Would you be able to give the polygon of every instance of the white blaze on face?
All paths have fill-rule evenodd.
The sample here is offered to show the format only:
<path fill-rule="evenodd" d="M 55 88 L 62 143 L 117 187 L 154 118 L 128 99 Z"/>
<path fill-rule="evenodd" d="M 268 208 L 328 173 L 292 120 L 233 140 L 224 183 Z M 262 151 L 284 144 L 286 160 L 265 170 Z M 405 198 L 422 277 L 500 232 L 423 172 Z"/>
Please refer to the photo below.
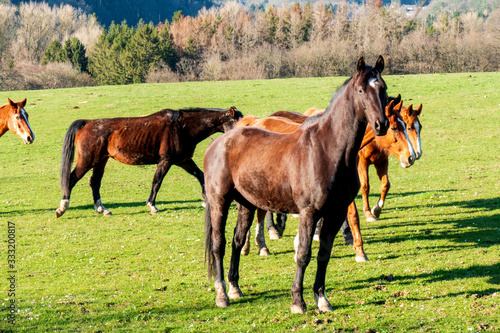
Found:
<path fill-rule="evenodd" d="M 422 155 L 421 143 L 420 138 L 420 125 L 419 121 L 416 121 L 414 124 L 416 132 L 417 132 L 417 145 L 416 149 L 417 153 L 417 158 L 420 158 Z"/>
<path fill-rule="evenodd" d="M 370 78 L 368 81 L 368 83 L 371 87 L 376 88 L 376 86 L 378 83 L 378 82 L 377 78 Z"/>
<path fill-rule="evenodd" d="M 404 131 L 409 148 L 410 154 L 410 155 L 414 161 L 416 155 L 413 146 L 409 138 L 409 136 L 407 130 L 406 124 L 400 119 L 398 119 L 398 123 L 399 121 L 402 125 L 404 129 Z"/>

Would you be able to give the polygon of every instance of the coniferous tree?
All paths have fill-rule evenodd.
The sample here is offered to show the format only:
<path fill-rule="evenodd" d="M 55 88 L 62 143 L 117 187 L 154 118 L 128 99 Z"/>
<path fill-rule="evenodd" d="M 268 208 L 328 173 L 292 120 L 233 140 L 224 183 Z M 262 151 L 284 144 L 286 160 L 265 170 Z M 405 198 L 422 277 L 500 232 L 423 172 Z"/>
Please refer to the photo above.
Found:
<path fill-rule="evenodd" d="M 65 42 L 64 50 L 66 54 L 66 57 L 73 65 L 76 68 L 81 72 L 88 72 L 88 60 L 86 54 L 85 48 L 78 38 L 74 37 Z"/>
<path fill-rule="evenodd" d="M 42 60 L 41 64 L 44 65 L 48 64 L 50 62 L 64 62 L 68 60 L 66 53 L 61 44 L 58 40 L 54 40 L 45 51 Z"/>

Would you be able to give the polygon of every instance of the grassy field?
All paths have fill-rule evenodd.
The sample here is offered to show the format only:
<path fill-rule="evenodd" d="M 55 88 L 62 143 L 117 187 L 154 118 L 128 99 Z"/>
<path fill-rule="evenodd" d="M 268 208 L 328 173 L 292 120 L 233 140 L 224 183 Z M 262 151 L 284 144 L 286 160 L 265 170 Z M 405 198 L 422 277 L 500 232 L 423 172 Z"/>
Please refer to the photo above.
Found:
<path fill-rule="evenodd" d="M 272 255 L 260 258 L 254 245 L 250 256 L 242 258 L 240 285 L 245 296 L 224 309 L 216 308 L 213 283 L 208 281 L 204 260 L 203 210 L 198 181 L 178 167 L 173 167 L 165 179 L 157 199 L 158 215 L 150 215 L 146 206 L 155 166 L 133 167 L 110 161 L 105 172 L 101 193 L 104 204 L 115 215 L 104 217 L 94 212 L 88 174 L 73 190 L 70 209 L 59 220 L 54 217 L 60 200 L 59 175 L 62 141 L 67 128 L 74 119 L 145 115 L 161 109 L 198 106 L 227 108 L 234 105 L 246 115 L 264 116 L 278 110 L 304 111 L 313 106 L 324 108 L 328 105 L 333 92 L 346 78 L 321 78 L 251 81 L 151 84 L 0 93 L 0 103 L 28 98 L 27 110 L 36 136 L 35 144 L 26 147 L 18 137 L 9 132 L 0 139 L 0 223 L 1 227 L 0 258 L 0 332 L 106 332 L 110 331 L 211 332 L 475 332 L 500 330 L 500 95 L 500 73 L 463 73 L 438 75 L 385 76 L 390 95 L 401 94 L 406 105 L 423 103 L 423 157 L 409 169 L 402 169 L 394 158 L 390 163 L 391 189 L 381 219 L 374 223 L 361 222 L 369 262 L 356 264 L 353 251 L 337 236 L 327 274 L 327 295 L 335 312 L 324 314 L 316 312 L 312 289 L 316 265 L 314 257 L 306 272 L 304 297 L 308 305 L 307 315 L 292 315 L 290 290 L 294 274 L 293 243 L 298 220 L 290 217 L 283 239 L 276 241 L 267 240 Z M 7 259 L 9 223 L 15 226 L 15 305 L 17 309 L 14 325 L 8 323 L 10 276 Z M 371 169 L 372 205 L 378 197 L 380 183 Z M 198 145 L 194 160 L 201 167 L 204 152 L 210 140 Z M 231 210 L 227 228 L 228 254 L 236 212 Z"/>

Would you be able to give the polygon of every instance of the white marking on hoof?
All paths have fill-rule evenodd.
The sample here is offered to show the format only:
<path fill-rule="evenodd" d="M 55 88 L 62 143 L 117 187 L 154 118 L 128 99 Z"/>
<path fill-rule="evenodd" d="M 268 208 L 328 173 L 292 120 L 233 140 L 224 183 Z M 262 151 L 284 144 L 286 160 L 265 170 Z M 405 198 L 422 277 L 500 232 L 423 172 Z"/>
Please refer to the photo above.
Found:
<path fill-rule="evenodd" d="M 290 308 L 291 312 L 295 314 L 305 314 L 306 312 L 306 308 L 304 304 L 304 306 L 293 304 L 292 304 Z"/>
<path fill-rule="evenodd" d="M 375 222 L 378 220 L 374 217 L 367 217 L 366 220 L 368 222 Z"/>
<path fill-rule="evenodd" d="M 229 283 L 229 290 L 228 295 L 230 299 L 236 299 L 242 297 L 243 295 L 239 287 L 235 286 L 231 283 Z"/>
<path fill-rule="evenodd" d="M 151 204 L 151 202 L 150 204 L 148 201 L 147 206 L 150 210 L 152 215 L 153 215 L 159 212 L 159 211 L 156 207 L 156 206 Z"/>
<path fill-rule="evenodd" d="M 383 204 L 383 200 L 382 202 L 382 205 L 378 204 L 380 205 L 375 206 L 372 210 L 373 211 L 371 211 L 375 218 L 381 217 L 380 216 Z M 381 202 L 380 200 L 379 203 Z"/>
<path fill-rule="evenodd" d="M 362 255 L 356 255 L 355 257 L 355 261 L 358 262 L 364 262 L 368 261 L 368 259 L 366 255 L 360 256 Z"/>
<path fill-rule="evenodd" d="M 333 310 L 332 306 L 331 305 L 324 295 L 320 296 L 318 294 L 314 293 L 314 297 L 316 301 L 317 307 L 321 312 L 332 312 Z"/>
<path fill-rule="evenodd" d="M 217 294 L 216 299 L 216 306 L 219 307 L 224 307 L 222 308 L 229 306 L 230 303 L 228 298 L 226 292 L 225 282 L 220 283 L 215 283 L 215 290 Z"/>
<path fill-rule="evenodd" d="M 250 250 L 249 246 L 246 246 L 242 248 L 241 253 L 241 254 L 245 256 L 249 255 L 250 251 Z"/>
<path fill-rule="evenodd" d="M 58 209 L 56 209 L 56 218 L 58 218 L 64 214 L 66 210 L 69 206 L 69 200 L 65 199 L 63 199 L 62 201 L 61 199 L 60 205 Z"/>
<path fill-rule="evenodd" d="M 111 211 L 107 209 L 104 209 L 103 211 L 103 215 L 106 216 L 108 216 L 113 215 Z"/>
<path fill-rule="evenodd" d="M 320 239 L 320 235 L 318 234 L 314 234 L 313 239 L 314 241 L 318 241 L 319 243 Z"/>
<path fill-rule="evenodd" d="M 204 200 L 202 203 L 202 207 L 205 208 L 206 208 L 206 204 Z"/>
<path fill-rule="evenodd" d="M 267 247 L 264 247 L 259 250 L 259 255 L 262 256 L 268 256 L 270 253 Z"/>
<path fill-rule="evenodd" d="M 270 239 L 275 240 L 279 239 L 281 238 L 278 232 L 275 228 L 270 228 L 268 231 L 269 237 Z"/>

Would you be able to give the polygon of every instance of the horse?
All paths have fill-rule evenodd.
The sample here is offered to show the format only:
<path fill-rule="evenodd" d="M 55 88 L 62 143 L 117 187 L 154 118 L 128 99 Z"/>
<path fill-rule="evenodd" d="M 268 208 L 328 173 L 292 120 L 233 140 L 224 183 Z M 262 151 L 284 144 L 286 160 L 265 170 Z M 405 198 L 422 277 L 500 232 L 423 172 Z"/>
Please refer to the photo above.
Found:
<path fill-rule="evenodd" d="M 9 97 L 8 100 L 9 103 L 5 105 L 0 107 L 0 137 L 4 135 L 8 130 L 10 130 L 21 138 L 25 144 L 30 144 L 34 142 L 35 136 L 32 130 L 28 120 L 29 116 L 24 108 L 26 104 L 27 100 L 26 98 L 19 102 L 13 102 Z"/>
<path fill-rule="evenodd" d="M 252 126 L 270 130 L 275 132 L 284 133 L 288 133 L 292 132 L 298 128 L 299 124 L 287 118 L 277 116 L 265 118 L 260 119 L 253 115 L 249 115 L 242 118 L 235 124 L 234 128 L 245 126 Z"/>
<path fill-rule="evenodd" d="M 336 91 L 326 111 L 320 116 L 308 118 L 299 128 L 291 133 L 283 134 L 248 126 L 237 128 L 216 138 L 208 148 L 204 157 L 204 166 L 206 185 L 205 243 L 205 259 L 208 264 L 208 274 L 211 279 L 215 274 L 216 306 L 228 307 L 229 300 L 223 276 L 223 260 L 225 249 L 225 226 L 231 202 L 235 199 L 238 209 L 238 218 L 232 242 L 232 253 L 228 277 L 230 298 L 237 298 L 243 296 L 238 284 L 240 253 L 257 208 L 283 213 L 299 213 L 299 243 L 296 274 L 291 290 L 293 300 L 290 308 L 292 313 L 306 313 L 306 304 L 303 298 L 303 284 L 304 274 L 311 258 L 311 244 L 316 223 L 320 218 L 324 218 L 324 224 L 321 230 L 316 277 L 313 289 L 319 311 L 334 311 L 325 295 L 325 278 L 334 238 L 346 217 L 347 209 L 359 190 L 356 162 L 357 155 L 367 124 L 371 124 L 376 135 L 386 135 L 390 123 L 384 113 L 387 87 L 381 75 L 384 65 L 384 58 L 380 55 L 374 67 L 366 65 L 363 57 L 358 58 L 355 74 Z"/>
<path fill-rule="evenodd" d="M 386 161 L 385 175 L 387 180 L 388 155 L 392 154 L 400 160 L 401 166 L 405 168 L 411 166 L 415 160 L 415 156 L 413 148 L 408 138 L 405 124 L 402 119 L 400 114 L 402 107 L 401 97 L 399 103 L 395 105 L 395 101 L 391 101 L 384 111 L 390 122 L 390 131 L 384 136 L 375 136 L 375 135 L 370 125 L 367 126 L 360 150 L 358 154 L 360 161 L 370 160 L 371 161 Z M 359 222 L 355 201 L 353 201 L 349 207 L 348 212 L 348 220 L 351 231 L 353 235 L 353 244 L 356 255 L 354 259 L 358 262 L 366 261 L 367 257 L 363 249 L 363 244 L 360 231 Z M 269 251 L 265 242 L 264 231 L 264 214 L 257 208 L 257 222 L 256 235 L 255 239 L 258 246 L 260 255 L 268 255 Z M 358 163 L 358 172 L 362 190 L 369 186 L 368 181 L 368 170 L 361 168 L 362 163 Z M 281 117 L 276 117 L 273 122 L 268 121 L 266 122 L 270 124 L 277 124 L 276 128 L 268 127 L 266 128 L 281 133 L 283 126 L 279 126 L 278 119 L 286 118 L 286 114 Z M 268 230 L 270 239 L 277 239 L 276 233 L 278 228 L 273 226 L 268 221 Z M 252 122 L 246 122 L 250 126 L 259 126 L 273 117 L 269 117 Z M 242 251 L 243 256 L 249 254 L 249 246 L 250 230 L 245 245 Z M 377 171 L 380 174 L 383 170 L 379 167 L 384 163 L 376 163 Z M 324 110 L 315 109 L 316 114 L 321 114 Z M 241 119 L 235 127 L 244 122 L 241 121 L 247 117 Z M 319 238 L 320 223 L 318 224 L 317 229 Z M 363 203 L 368 198 L 363 196 Z M 301 124 L 295 123 L 296 128 Z"/>
<path fill-rule="evenodd" d="M 64 138 L 61 167 L 61 188 L 63 197 L 56 211 L 56 217 L 62 216 L 69 206 L 69 202 L 71 191 L 76 184 L 89 170 L 94 169 L 90 180 L 95 210 L 104 215 L 112 215 L 110 211 L 103 206 L 100 194 L 100 186 L 106 164 L 110 157 L 122 163 L 130 165 L 140 165 L 157 164 L 149 197 L 147 201 L 147 206 L 153 215 L 159 211 L 155 205 L 155 200 L 163 180 L 172 165 L 177 165 L 198 179 L 202 189 L 202 196 L 205 197 L 204 180 L 204 175 L 192 159 L 197 144 L 216 132 L 226 132 L 231 129 L 238 120 L 244 116 L 234 106 L 229 109 L 201 108 L 196 108 L 176 110 L 165 109 L 147 116 L 135 117 L 110 118 L 90 120 L 82 119 L 74 121 L 70 126 Z M 71 172 L 71 167 L 75 153 L 76 146 L 76 167 Z"/>
<path fill-rule="evenodd" d="M 410 140 L 415 150 L 416 155 L 416 159 L 418 159 L 423 155 L 422 151 L 420 135 L 422 129 L 422 125 L 419 119 L 422 111 L 422 103 L 415 109 L 413 109 L 413 105 L 408 106 L 407 108 L 403 108 L 401 112 L 403 119 L 407 127 Z"/>
<path fill-rule="evenodd" d="M 311 107 L 313 108 L 310 108 L 304 112 L 304 115 L 308 116 L 312 116 L 320 114 L 324 112 L 324 109 L 320 109 L 315 107 Z"/>
<path fill-rule="evenodd" d="M 362 199 L 363 203 L 363 211 L 367 222 L 371 222 L 376 221 L 380 214 L 385 202 L 386 197 L 391 185 L 388 176 L 388 158 L 390 153 L 399 159 L 401 167 L 406 168 L 410 167 L 418 157 L 418 153 L 414 149 L 413 143 L 416 142 L 411 140 L 409 128 L 413 128 L 414 132 L 419 133 L 416 129 L 421 127 L 418 117 L 413 116 L 411 121 L 414 125 L 409 125 L 410 113 L 413 113 L 412 105 L 406 107 L 402 106 L 400 101 L 399 106 L 399 112 L 400 116 L 396 118 L 400 126 L 397 130 L 401 138 L 387 136 L 382 138 L 371 134 L 372 140 L 365 145 L 359 152 L 358 173 L 360 178 Z M 381 186 L 380 196 L 375 207 L 370 210 L 369 199 L 369 190 L 370 190 L 368 169 L 373 164 L 381 182 Z M 401 155 L 402 142 L 410 142 L 409 146 L 412 150 L 410 159 L 406 149 Z M 420 143 L 419 136 L 417 142 Z M 421 111 L 422 104 L 419 108 Z M 403 128 L 404 132 L 400 130 Z"/>

